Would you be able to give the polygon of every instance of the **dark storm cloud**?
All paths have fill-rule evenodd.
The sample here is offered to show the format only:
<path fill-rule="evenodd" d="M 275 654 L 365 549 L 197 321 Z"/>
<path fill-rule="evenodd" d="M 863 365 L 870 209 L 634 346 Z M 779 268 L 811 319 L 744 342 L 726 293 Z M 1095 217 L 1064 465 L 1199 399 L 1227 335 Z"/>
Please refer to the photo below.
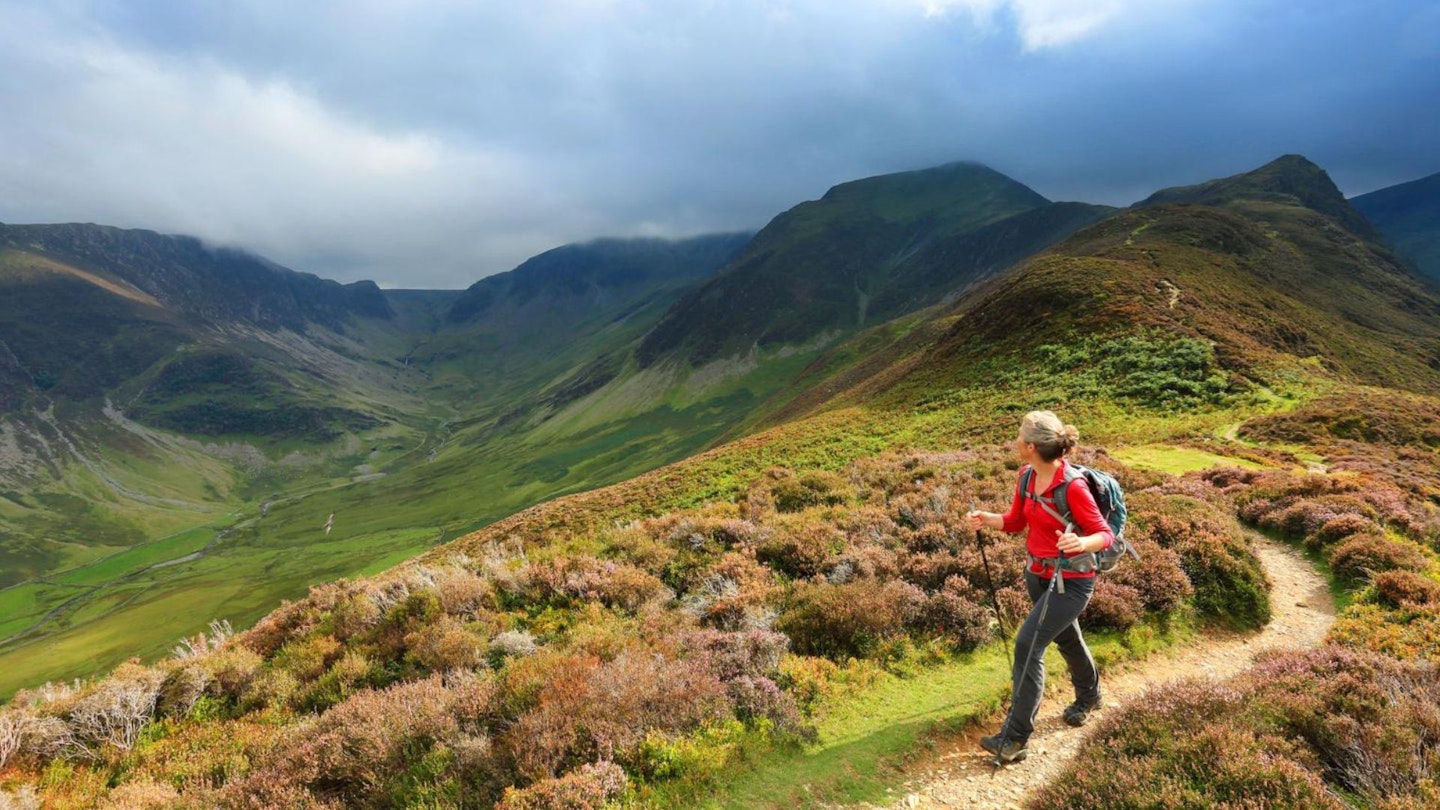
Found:
<path fill-rule="evenodd" d="M 182 232 L 245 245 L 291 266 L 346 280 L 370 276 L 393 286 L 462 286 L 561 242 L 603 235 L 675 235 L 761 225 L 777 212 L 849 178 L 964 159 L 983 161 L 1053 198 L 1127 204 L 1160 187 L 1242 171 L 1287 152 L 1301 152 L 1325 166 L 1346 192 L 1359 192 L 1440 170 L 1435 98 L 1440 98 L 1437 3 L 1278 0 L 741 0 L 729 3 L 568 0 L 506 4 L 459 2 L 240 2 L 30 3 L 0 2 L 0 210 L 3 222 L 85 220 Z"/>

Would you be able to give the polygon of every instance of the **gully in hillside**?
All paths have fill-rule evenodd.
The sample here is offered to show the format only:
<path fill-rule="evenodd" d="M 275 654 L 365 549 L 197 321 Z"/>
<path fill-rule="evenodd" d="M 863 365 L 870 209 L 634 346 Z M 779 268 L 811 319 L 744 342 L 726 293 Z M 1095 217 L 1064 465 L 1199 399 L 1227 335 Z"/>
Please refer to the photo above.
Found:
<path fill-rule="evenodd" d="M 1076 700 L 1064 710 L 1064 721 L 1073 726 L 1083 725 L 1089 713 L 1101 705 L 1098 671 L 1078 625 L 1078 617 L 1091 600 L 1095 582 L 1094 553 L 1108 548 L 1116 541 L 1083 477 L 1067 473 L 1066 454 L 1078 444 L 1078 431 L 1048 411 L 1035 411 L 1023 418 L 1015 448 L 1023 464 L 1010 510 L 1003 514 L 976 510 L 967 513 L 972 529 L 986 527 L 1012 533 L 1025 532 L 1030 563 L 1024 576 L 1033 606 L 1017 634 L 1012 675 L 1012 701 L 1008 715 L 998 734 L 982 738 L 981 744 L 1000 764 L 1024 759 L 1045 682 L 1044 652 L 1053 641 L 1067 662 Z M 1057 489 L 1064 486 L 1070 523 L 1063 519 L 1053 505 Z"/>

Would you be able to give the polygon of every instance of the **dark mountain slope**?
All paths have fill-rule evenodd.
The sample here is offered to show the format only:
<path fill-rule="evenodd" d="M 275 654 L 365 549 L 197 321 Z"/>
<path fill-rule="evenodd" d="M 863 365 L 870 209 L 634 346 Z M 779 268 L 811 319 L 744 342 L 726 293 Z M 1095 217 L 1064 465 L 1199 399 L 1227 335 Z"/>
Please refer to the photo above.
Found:
<path fill-rule="evenodd" d="M 1421 179 L 1351 198 L 1350 203 L 1370 221 L 1399 253 L 1413 263 L 1422 274 L 1440 283 L 1440 172 Z"/>
<path fill-rule="evenodd" d="M 347 285 L 287 269 L 252 254 L 231 248 L 212 248 L 191 237 L 162 235 L 151 231 L 123 229 L 86 224 L 57 225 L 0 225 L 0 246 L 49 258 L 88 272 L 107 274 L 150 296 L 169 309 L 208 319 L 244 321 L 266 328 L 287 328 L 302 332 L 307 323 L 316 323 L 338 330 L 345 316 L 389 317 L 389 309 L 378 287 L 371 281 Z"/>
<path fill-rule="evenodd" d="M 381 422 L 361 397 L 340 395 L 352 387 L 353 366 L 322 344 L 340 340 L 325 322 L 338 329 L 357 312 L 389 318 L 390 309 L 374 285 L 343 286 L 286 270 L 239 252 L 209 252 L 195 240 L 90 226 L 9 226 L 0 231 L 8 246 L 0 248 L 0 338 L 10 370 L 0 382 L 0 396 L 18 418 L 26 418 L 22 404 L 44 409 L 56 402 L 84 404 L 94 418 L 96 405 L 110 398 L 132 417 L 152 426 L 207 436 L 236 435 L 328 441 L 346 431 L 374 427 Z"/>
<path fill-rule="evenodd" d="M 157 301 L 116 279 L 91 275 L 37 255 L 12 249 L 0 250 L 0 341 L 6 348 L 0 352 L 0 364 L 11 367 L 11 407 L 36 395 L 74 400 L 91 399 L 141 373 L 189 340 L 185 319 L 159 305 Z"/>
<path fill-rule="evenodd" d="M 587 316 L 600 309 L 621 310 L 660 291 L 706 279 L 735 256 L 753 234 L 736 233 L 709 235 L 681 240 L 639 239 L 605 239 L 559 247 L 533 257 L 511 271 L 488 277 L 469 287 L 454 304 L 447 317 L 448 322 L 481 324 L 496 331 L 552 328 L 561 319 Z"/>
<path fill-rule="evenodd" d="M 513 270 L 483 279 L 462 292 L 430 335 L 417 337 L 411 358 L 433 378 L 436 391 L 465 398 L 462 426 L 487 424 L 503 429 L 536 413 L 563 404 L 610 381 L 629 346 L 648 330 L 681 295 L 722 268 L 751 237 L 746 233 L 708 235 L 681 240 L 609 239 L 563 246 L 531 258 Z"/>
<path fill-rule="evenodd" d="M 1026 187 L 978 163 L 956 163 L 932 169 L 870 178 L 836 186 L 817 201 L 806 202 L 773 219 L 724 272 L 677 303 L 640 345 L 637 356 L 643 368 L 666 356 L 676 356 L 695 366 L 726 355 L 746 353 L 752 345 L 800 344 L 835 331 L 847 332 L 880 322 L 929 303 L 1054 242 L 1086 222 L 1100 218 L 1108 209 L 1071 205 L 1046 213 L 1025 215 L 1054 205 Z"/>

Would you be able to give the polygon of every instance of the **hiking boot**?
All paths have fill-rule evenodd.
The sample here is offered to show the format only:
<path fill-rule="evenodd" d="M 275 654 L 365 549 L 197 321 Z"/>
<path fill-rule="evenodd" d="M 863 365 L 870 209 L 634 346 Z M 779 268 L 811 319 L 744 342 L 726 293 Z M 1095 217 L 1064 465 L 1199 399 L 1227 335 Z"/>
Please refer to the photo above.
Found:
<path fill-rule="evenodd" d="M 1097 698 L 1093 703 L 1083 703 L 1079 701 L 1074 702 L 1065 708 L 1062 713 L 1062 717 L 1065 723 L 1073 727 L 1080 727 L 1085 725 L 1091 713 L 1101 708 L 1102 704 L 1101 700 Z"/>
<path fill-rule="evenodd" d="M 1024 760 L 1028 754 L 1025 741 L 1015 740 L 1005 740 L 1002 748 L 1002 738 L 999 733 L 981 738 L 979 742 L 982 748 L 996 757 L 998 762 L 1007 764 Z"/>

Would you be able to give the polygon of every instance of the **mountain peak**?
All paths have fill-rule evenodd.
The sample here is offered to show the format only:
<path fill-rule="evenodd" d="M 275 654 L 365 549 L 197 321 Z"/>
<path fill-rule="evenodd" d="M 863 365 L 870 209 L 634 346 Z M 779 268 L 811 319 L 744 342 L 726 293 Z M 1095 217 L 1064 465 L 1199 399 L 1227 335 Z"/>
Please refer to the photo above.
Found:
<path fill-rule="evenodd" d="M 1288 153 L 1252 171 L 1195 185 L 1162 189 L 1134 207 L 1149 207 L 1165 204 L 1191 204 L 1219 206 L 1244 200 L 1297 204 L 1328 215 L 1356 234 L 1368 238 L 1375 236 L 1372 226 L 1347 201 L 1326 172 L 1319 166 L 1302 155 Z"/>
<path fill-rule="evenodd" d="M 993 216 L 993 207 L 1013 212 L 1049 204 L 1049 200 L 1023 184 L 979 162 L 957 161 L 934 167 L 868 177 L 834 185 L 822 196 L 820 204 L 828 206 L 863 205 L 872 213 L 886 220 L 906 220 L 925 214 L 966 218 L 981 212 Z"/>

